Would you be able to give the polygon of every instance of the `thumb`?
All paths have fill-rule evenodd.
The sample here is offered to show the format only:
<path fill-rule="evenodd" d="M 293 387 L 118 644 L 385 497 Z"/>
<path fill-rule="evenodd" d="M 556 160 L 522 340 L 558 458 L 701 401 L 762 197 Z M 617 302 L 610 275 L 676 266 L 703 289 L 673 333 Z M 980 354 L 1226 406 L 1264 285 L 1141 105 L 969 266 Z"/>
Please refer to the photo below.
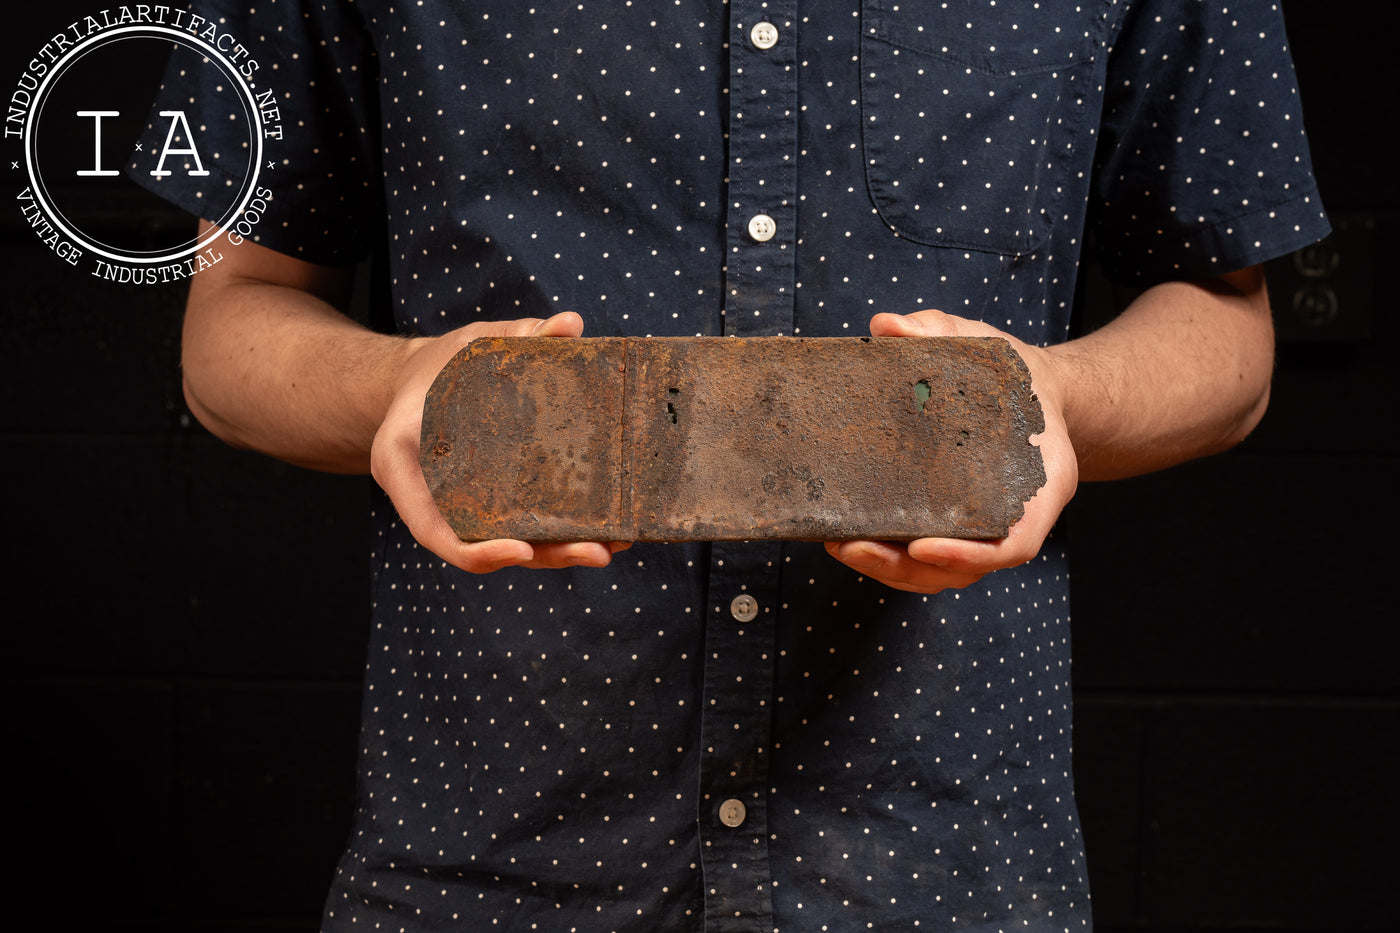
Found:
<path fill-rule="evenodd" d="M 875 315 L 870 322 L 871 335 L 878 337 L 908 337 L 913 336 L 932 337 L 955 336 L 959 334 L 959 318 L 933 309 L 928 309 L 905 315 L 882 313 Z"/>
<path fill-rule="evenodd" d="M 427 383 L 460 352 L 474 340 L 483 337 L 523 337 L 527 336 L 580 337 L 584 326 L 583 317 L 572 311 L 558 313 L 546 319 L 531 318 L 478 322 L 462 326 L 435 338 L 419 338 L 415 343 L 415 352 L 410 362 L 414 364 L 411 373 L 427 373 Z"/>
<path fill-rule="evenodd" d="M 578 337 L 582 335 L 584 326 L 582 317 L 575 312 L 567 311 L 558 313 L 536 324 L 530 332 L 530 336 Z"/>

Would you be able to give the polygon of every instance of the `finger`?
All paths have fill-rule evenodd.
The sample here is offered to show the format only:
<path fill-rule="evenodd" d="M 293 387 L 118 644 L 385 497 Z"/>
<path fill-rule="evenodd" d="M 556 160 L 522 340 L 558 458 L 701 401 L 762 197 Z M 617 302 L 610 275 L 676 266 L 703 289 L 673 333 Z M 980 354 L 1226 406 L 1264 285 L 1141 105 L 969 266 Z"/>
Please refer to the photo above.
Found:
<path fill-rule="evenodd" d="M 984 574 L 980 571 L 945 567 L 913 558 L 906 547 L 885 542 L 865 541 L 829 542 L 825 548 L 835 558 L 855 570 L 890 587 L 906 591 L 931 594 L 952 588 L 962 588 L 976 582 Z"/>
<path fill-rule="evenodd" d="M 936 310 L 929 309 L 904 315 L 885 312 L 873 316 L 869 325 L 872 336 L 882 337 L 935 336 L 955 336 L 959 334 L 958 323 L 961 319 Z"/>
<path fill-rule="evenodd" d="M 546 319 L 528 318 L 474 322 L 458 328 L 430 341 L 425 351 L 422 369 L 431 378 L 458 353 L 474 340 L 484 337 L 521 337 L 530 336 L 579 337 L 583 333 L 584 321 L 576 312 L 562 312 Z"/>
<path fill-rule="evenodd" d="M 1011 557 L 1007 547 L 1010 537 L 993 542 L 943 538 L 924 538 L 909 542 L 908 551 L 912 560 L 940 568 L 949 573 L 971 573 L 984 574 L 1023 562 Z"/>
<path fill-rule="evenodd" d="M 611 561 L 613 552 L 609 545 L 597 542 L 541 543 L 533 546 L 534 552 L 533 558 L 522 566 L 540 569 L 555 569 L 569 567 L 588 567 L 599 568 L 606 567 Z"/>
<path fill-rule="evenodd" d="M 485 574 L 513 566 L 527 566 L 534 558 L 534 548 L 525 542 L 505 539 L 468 543 L 457 540 L 454 533 L 452 542 L 443 545 L 441 550 L 430 548 L 441 558 L 454 566 L 472 573 Z"/>
<path fill-rule="evenodd" d="M 926 309 L 903 315 L 885 312 L 872 317 L 870 324 L 872 336 L 895 336 L 904 337 L 913 336 L 936 337 L 959 336 L 992 336 L 1010 339 L 1008 334 L 984 322 L 949 314 L 935 309 Z"/>
<path fill-rule="evenodd" d="M 534 568 L 557 568 L 577 566 L 600 568 L 608 565 L 613 555 L 632 547 L 630 542 L 574 542 L 559 544 L 534 544 L 535 557 L 523 566 Z"/>
<path fill-rule="evenodd" d="M 531 333 L 535 336 L 578 337 L 583 334 L 584 322 L 580 315 L 571 311 L 567 311 L 556 314 L 540 323 Z"/>
<path fill-rule="evenodd" d="M 523 318 L 514 320 L 489 322 L 469 334 L 474 339 L 480 336 L 532 336 L 577 337 L 582 335 L 584 324 L 582 317 L 575 312 L 565 311 L 554 315 L 546 319 L 534 318 Z"/>
<path fill-rule="evenodd" d="M 608 565 L 613 555 L 630 547 L 630 543 L 611 542 L 607 543 L 585 542 L 531 544 L 511 539 L 498 539 L 483 542 L 467 543 L 459 542 L 461 559 L 453 559 L 448 555 L 438 554 L 445 560 L 470 572 L 487 573 L 510 566 L 517 566 L 533 569 L 558 569 L 570 567 L 587 567 L 600 568 Z"/>

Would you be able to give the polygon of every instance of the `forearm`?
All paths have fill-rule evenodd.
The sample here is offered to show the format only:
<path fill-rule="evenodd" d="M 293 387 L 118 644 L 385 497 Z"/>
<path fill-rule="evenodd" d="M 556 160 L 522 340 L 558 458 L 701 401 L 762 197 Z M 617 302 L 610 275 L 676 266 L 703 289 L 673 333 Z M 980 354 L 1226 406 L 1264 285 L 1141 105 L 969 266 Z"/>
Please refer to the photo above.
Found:
<path fill-rule="evenodd" d="M 1143 473 L 1227 448 L 1248 433 L 1265 410 L 1272 367 L 1272 325 L 1260 270 L 1252 268 L 1205 283 L 1173 283 L 1143 292 L 1113 323 L 1089 335 L 1045 350 L 1013 340 L 1031 371 L 1033 388 L 1041 398 L 1047 424 L 1038 437 L 1047 479 L 1004 540 L 982 541 L 924 538 L 903 545 L 864 541 L 827 544 L 830 553 L 853 569 L 897 589 L 926 593 L 967 586 L 991 572 L 1034 559 L 1081 479 L 1106 479 Z M 907 315 L 877 314 L 870 323 L 873 336 L 1008 336 L 985 323 L 927 310 Z"/>
<path fill-rule="evenodd" d="M 1248 434 L 1262 416 L 1267 405 L 1273 362 L 1272 324 L 1261 270 L 1249 269 L 1205 283 L 1170 282 L 1142 292 L 1123 313 L 1103 329 L 1048 350 L 1057 365 L 1065 420 L 1079 463 L 1081 481 L 1111 479 L 1141 474 L 1229 448 Z"/>
<path fill-rule="evenodd" d="M 184 392 L 191 411 L 214 434 L 234 446 L 257 450 L 298 465 L 335 472 L 368 472 L 370 446 L 396 388 L 397 376 L 415 345 L 410 341 L 369 331 L 343 315 L 327 301 L 302 289 L 252 280 L 234 280 L 192 290 L 185 321 L 182 351 Z"/>

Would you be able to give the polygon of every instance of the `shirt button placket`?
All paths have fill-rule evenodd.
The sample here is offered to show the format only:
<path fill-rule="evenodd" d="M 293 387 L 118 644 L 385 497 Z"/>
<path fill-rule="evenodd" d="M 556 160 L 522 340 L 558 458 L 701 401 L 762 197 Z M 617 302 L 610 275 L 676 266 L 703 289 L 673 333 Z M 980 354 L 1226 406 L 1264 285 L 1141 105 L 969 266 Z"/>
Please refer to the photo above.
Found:
<path fill-rule="evenodd" d="M 768 859 L 767 797 L 776 657 L 775 624 L 781 545 L 775 542 L 715 542 L 711 547 L 702 704 L 699 831 L 702 850 L 707 930 L 752 931 L 771 929 L 771 869 Z"/>
<path fill-rule="evenodd" d="M 792 334 L 795 287 L 797 114 L 796 85 L 795 0 L 762 1 L 732 0 L 733 31 L 730 46 L 730 152 L 724 332 L 728 335 L 749 336 Z"/>
<path fill-rule="evenodd" d="M 705 897 L 706 931 L 772 930 L 772 871 L 768 856 L 768 760 L 771 756 L 778 571 L 782 550 L 777 542 L 716 542 L 711 548 L 702 723 L 699 826 Z M 795 0 L 730 0 L 729 67 L 730 104 L 724 334 L 740 336 L 792 335 L 795 294 L 797 126 Z"/>

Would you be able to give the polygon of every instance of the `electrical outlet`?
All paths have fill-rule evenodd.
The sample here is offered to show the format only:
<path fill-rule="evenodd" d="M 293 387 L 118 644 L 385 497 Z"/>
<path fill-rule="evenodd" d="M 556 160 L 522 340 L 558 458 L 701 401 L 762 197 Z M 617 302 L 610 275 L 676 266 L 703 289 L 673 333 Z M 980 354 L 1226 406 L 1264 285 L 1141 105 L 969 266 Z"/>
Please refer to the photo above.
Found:
<path fill-rule="evenodd" d="M 1370 337 L 1374 306 L 1377 221 L 1372 215 L 1341 215 L 1332 217 L 1333 232 L 1325 239 L 1267 263 L 1266 272 L 1277 338 L 1280 343 L 1311 343 L 1361 341 Z"/>

